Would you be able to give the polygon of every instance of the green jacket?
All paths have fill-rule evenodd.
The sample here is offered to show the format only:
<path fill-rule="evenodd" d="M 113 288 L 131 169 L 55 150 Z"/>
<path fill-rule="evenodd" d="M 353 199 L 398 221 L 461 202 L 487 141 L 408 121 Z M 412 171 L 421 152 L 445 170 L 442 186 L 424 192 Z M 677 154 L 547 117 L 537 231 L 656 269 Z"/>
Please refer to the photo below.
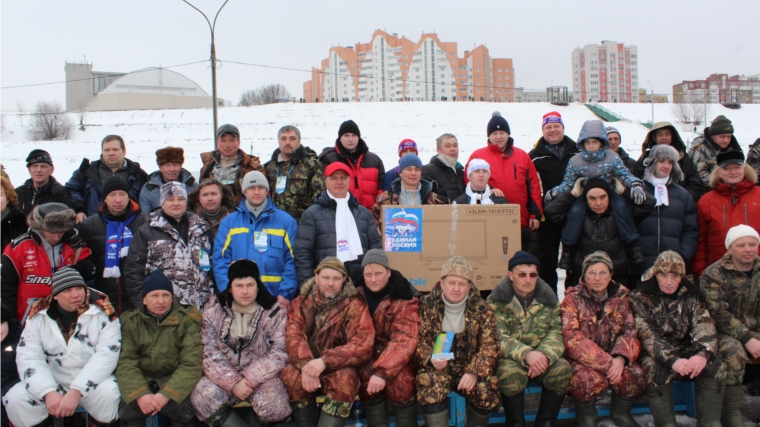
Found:
<path fill-rule="evenodd" d="M 558 298 L 547 284 L 539 277 L 533 300 L 525 311 L 515 295 L 511 280 L 507 277 L 492 291 L 487 300 L 493 310 L 496 321 L 497 333 L 499 337 L 501 358 L 511 359 L 527 368 L 528 366 L 524 359 L 526 354 L 530 351 L 539 351 L 547 357 L 549 366 L 555 363 L 563 354 L 565 349 L 561 322 L 561 308 Z"/>
<path fill-rule="evenodd" d="M 315 152 L 301 144 L 288 161 L 278 162 L 280 152 L 279 148 L 275 150 L 270 160 L 264 166 L 265 174 L 270 186 L 270 195 L 276 206 L 289 214 L 298 221 L 305 210 L 313 204 L 315 197 L 325 189 L 323 170 L 324 166 L 319 160 Z M 287 177 L 284 191 L 280 193 L 276 192 L 277 177 Z"/>
<path fill-rule="evenodd" d="M 736 269 L 730 254 L 726 253 L 722 258 L 705 269 L 700 281 L 700 286 L 707 299 L 707 307 L 713 319 L 718 333 L 732 337 L 744 344 L 752 338 L 760 339 L 760 259 L 756 259 L 751 278 Z"/>
<path fill-rule="evenodd" d="M 144 305 L 123 313 L 120 317 L 122 328 L 122 346 L 118 365 L 115 373 L 122 398 L 127 405 L 143 395 L 150 394 L 149 382 L 154 379 L 160 387 L 160 393 L 178 403 L 183 402 L 189 395 L 202 375 L 202 343 L 200 334 L 201 314 L 195 307 L 180 305 L 175 299 L 170 314 L 158 325 L 147 313 Z"/>

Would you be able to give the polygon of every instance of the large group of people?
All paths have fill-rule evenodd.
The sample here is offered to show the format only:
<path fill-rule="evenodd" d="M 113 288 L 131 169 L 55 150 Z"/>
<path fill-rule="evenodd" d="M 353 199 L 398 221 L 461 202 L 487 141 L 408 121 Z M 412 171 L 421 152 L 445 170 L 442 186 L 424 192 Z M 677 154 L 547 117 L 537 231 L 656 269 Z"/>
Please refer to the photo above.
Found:
<path fill-rule="evenodd" d="M 84 161 L 64 186 L 55 179 L 51 153 L 35 148 L 26 159 L 30 179 L 16 189 L 4 174 L 0 194 L 2 217 L 2 426 L 50 426 L 84 408 L 90 426 L 137 426 L 158 413 L 170 419 L 173 426 L 266 427 L 290 418 L 300 427 L 342 427 L 359 399 L 369 427 L 388 427 L 390 410 L 398 427 L 416 427 L 420 409 L 428 427 L 449 426 L 449 393 L 465 397 L 467 427 L 485 427 L 493 410 L 502 405 L 508 427 L 525 426 L 525 394 L 529 381 L 543 386 L 535 425 L 552 426 L 568 393 L 574 399 L 579 426 L 597 426 L 596 397 L 611 388 L 610 416 L 618 427 L 636 427 L 631 411 L 636 398 L 647 399 L 657 427 L 675 426 L 672 381 L 695 381 L 698 426 L 741 426 L 742 383 L 760 396 L 760 190 L 754 165 L 760 164 L 758 143 L 744 155 L 728 119 L 719 115 L 692 146 L 687 148 L 672 123 L 656 123 L 643 142 L 641 158 L 634 160 L 620 146 L 621 132 L 597 120 L 584 123 L 577 143 L 566 135 L 560 113 L 548 112 L 541 120 L 542 135 L 530 153 L 515 146 L 507 120 L 496 111 L 487 124 L 487 143 L 460 164 L 457 136 L 446 132 L 436 140 L 436 154 L 424 165 L 416 142 L 406 138 L 398 144 L 399 163 L 388 171 L 350 119 L 340 125 L 335 145 L 317 153 L 302 144 L 300 129 L 288 124 L 277 133 L 278 147 L 265 164 L 240 149 L 241 133 L 233 124 L 219 126 L 215 151 L 201 154 L 203 164 L 198 180 L 184 168 L 184 149 L 167 146 L 156 151 L 157 170 L 149 175 L 127 157 L 124 138 L 110 134 L 102 140 L 100 160 Z M 381 238 L 382 205 L 438 205 L 519 204 L 522 247 L 509 260 L 502 282 L 485 294 L 474 285 L 475 270 L 465 258 L 454 255 L 441 265 L 440 280 L 424 295 L 388 260 Z M 565 296 L 557 295 L 557 268 L 566 269 Z M 450 340 L 450 351 L 440 351 L 443 340 Z"/>

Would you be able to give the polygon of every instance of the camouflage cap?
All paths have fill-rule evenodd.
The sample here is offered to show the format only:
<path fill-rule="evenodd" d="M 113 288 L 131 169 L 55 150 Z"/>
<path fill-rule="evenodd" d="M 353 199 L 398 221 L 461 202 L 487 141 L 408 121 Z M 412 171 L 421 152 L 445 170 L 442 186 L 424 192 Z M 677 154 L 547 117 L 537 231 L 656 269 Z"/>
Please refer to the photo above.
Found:
<path fill-rule="evenodd" d="M 314 271 L 315 274 L 319 274 L 320 271 L 326 268 L 332 269 L 337 271 L 341 273 L 345 276 L 349 276 L 343 262 L 336 257 L 332 256 L 328 256 L 323 259 L 319 264 Z"/>
<path fill-rule="evenodd" d="M 589 266 L 598 263 L 602 263 L 606 265 L 611 273 L 613 273 L 613 263 L 611 259 L 607 253 L 603 251 L 595 251 L 584 258 L 582 265 L 582 276 L 584 276 Z"/>
<path fill-rule="evenodd" d="M 455 276 L 464 278 L 471 282 L 473 278 L 473 269 L 467 260 L 460 256 L 453 256 L 445 261 L 442 267 L 441 278 L 442 279 L 448 276 Z"/>
<path fill-rule="evenodd" d="M 646 270 L 642 276 L 642 281 L 647 281 L 654 277 L 658 272 L 667 273 L 674 273 L 684 277 L 686 274 L 686 265 L 681 256 L 676 251 L 668 250 L 659 254 L 653 266 Z"/>

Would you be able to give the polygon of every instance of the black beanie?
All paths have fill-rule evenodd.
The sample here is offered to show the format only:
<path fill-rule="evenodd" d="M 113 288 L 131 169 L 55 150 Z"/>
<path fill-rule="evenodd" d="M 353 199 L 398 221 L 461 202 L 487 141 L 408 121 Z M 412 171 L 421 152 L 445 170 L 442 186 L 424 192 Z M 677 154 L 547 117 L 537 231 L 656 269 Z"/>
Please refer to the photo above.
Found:
<path fill-rule="evenodd" d="M 46 163 L 52 166 L 53 164 L 52 157 L 47 151 L 39 149 L 35 149 L 30 152 L 26 159 L 27 165 L 25 166 L 29 167 L 33 164 L 38 163 Z"/>
<path fill-rule="evenodd" d="M 174 295 L 173 290 L 173 285 L 170 279 L 168 279 L 161 269 L 156 269 L 150 274 L 146 277 L 143 284 L 142 295 L 143 298 L 152 291 L 163 290 L 167 291 Z"/>
<path fill-rule="evenodd" d="M 540 263 L 538 258 L 528 252 L 524 251 L 517 251 L 509 261 L 508 265 L 508 269 L 511 271 L 515 266 L 520 265 L 535 265 L 540 269 Z"/>
<path fill-rule="evenodd" d="M 732 123 L 729 119 L 722 115 L 720 115 L 711 122 L 711 125 L 708 129 L 708 134 L 711 136 L 723 134 L 734 134 L 734 129 Z"/>
<path fill-rule="evenodd" d="M 105 184 L 103 188 L 103 199 L 109 194 L 114 191 L 120 190 L 125 192 L 129 197 L 129 188 L 126 182 L 119 177 L 115 176 L 108 179 Z"/>
<path fill-rule="evenodd" d="M 507 120 L 503 117 L 499 111 L 494 111 L 490 120 L 487 127 L 487 136 L 489 136 L 494 132 L 498 130 L 502 130 L 508 132 L 506 133 L 511 134 L 510 128 Z"/>
<path fill-rule="evenodd" d="M 583 197 L 585 201 L 587 194 L 590 190 L 595 188 L 599 188 L 603 190 L 607 193 L 608 197 L 610 196 L 611 189 L 609 184 L 603 180 L 598 178 L 587 180 L 584 186 Z"/>
<path fill-rule="evenodd" d="M 352 120 L 347 120 L 342 123 L 339 129 L 338 134 L 338 138 L 347 133 L 352 133 L 356 135 L 361 138 L 361 134 L 358 125 Z"/>

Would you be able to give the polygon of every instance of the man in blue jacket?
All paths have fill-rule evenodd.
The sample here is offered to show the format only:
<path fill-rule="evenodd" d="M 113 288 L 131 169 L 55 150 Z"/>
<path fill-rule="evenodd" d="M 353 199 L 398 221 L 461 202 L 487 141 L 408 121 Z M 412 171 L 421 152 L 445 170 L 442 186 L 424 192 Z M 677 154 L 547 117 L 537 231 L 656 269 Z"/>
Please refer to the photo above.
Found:
<path fill-rule="evenodd" d="M 213 269 L 218 290 L 223 292 L 228 286 L 227 272 L 231 263 L 240 259 L 248 259 L 256 262 L 260 270 L 262 281 L 270 293 L 276 296 L 281 304 L 287 308 L 296 294 L 298 286 L 293 254 L 293 246 L 297 230 L 297 222 L 287 213 L 277 208 L 269 197 L 269 184 L 262 172 L 252 171 L 245 175 L 241 184 L 244 198 L 236 210 L 222 220 L 216 235 L 213 253 Z"/>

